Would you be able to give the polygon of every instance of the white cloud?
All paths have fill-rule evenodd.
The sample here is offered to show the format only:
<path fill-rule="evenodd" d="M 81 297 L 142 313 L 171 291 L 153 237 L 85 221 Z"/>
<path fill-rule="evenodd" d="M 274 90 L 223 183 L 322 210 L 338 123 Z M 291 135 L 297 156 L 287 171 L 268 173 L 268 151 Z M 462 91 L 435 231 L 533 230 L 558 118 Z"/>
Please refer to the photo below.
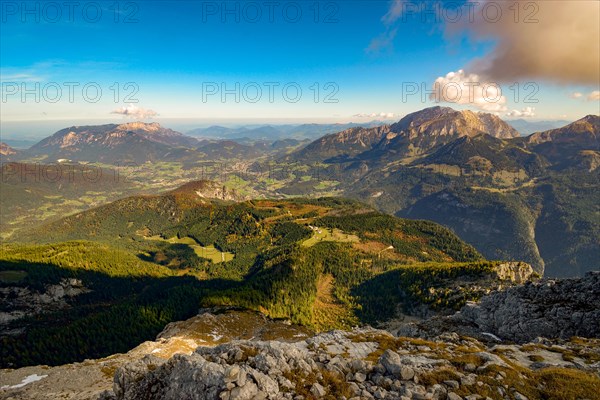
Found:
<path fill-rule="evenodd" d="M 89 61 L 77 63 L 73 63 L 58 59 L 51 59 L 24 66 L 4 66 L 0 67 L 0 81 L 5 82 L 55 82 L 72 81 L 74 79 L 83 85 L 81 81 L 84 76 L 88 79 L 92 80 L 99 73 L 108 70 L 118 68 L 121 64 L 110 62 L 105 62 Z"/>
<path fill-rule="evenodd" d="M 111 112 L 111 114 L 119 114 L 129 118 L 136 119 L 150 119 L 154 117 L 158 116 L 158 113 L 152 110 L 140 108 L 132 104 L 128 104 L 127 106 L 124 106 Z"/>
<path fill-rule="evenodd" d="M 413 2 L 409 0 L 391 0 L 388 11 L 381 19 L 385 27 L 385 31 L 377 37 L 371 40 L 370 44 L 366 49 L 366 53 L 378 53 L 386 49 L 391 49 L 393 46 L 393 42 L 397 34 L 397 28 L 395 24 L 409 6 L 414 6 Z"/>
<path fill-rule="evenodd" d="M 0 70 L 0 81 L 4 83 L 15 82 L 39 82 L 43 79 L 38 76 L 27 73 L 4 74 Z"/>
<path fill-rule="evenodd" d="M 392 45 L 398 24 L 410 16 L 413 21 L 434 20 L 442 24 L 447 37 L 456 37 L 462 40 L 464 32 L 475 42 L 495 43 L 490 51 L 482 57 L 471 61 L 465 68 L 487 80 L 509 83 L 526 79 L 538 79 L 565 84 L 598 84 L 600 80 L 600 47 L 597 39 L 600 35 L 600 25 L 597 20 L 600 13 L 600 0 L 565 1 L 521 0 L 506 1 L 490 0 L 469 0 L 465 3 L 421 0 L 392 0 L 385 15 L 381 19 L 386 31 L 380 37 L 373 39 L 367 51 L 375 51 Z"/>
<path fill-rule="evenodd" d="M 393 24 L 395 22 L 401 17 L 407 4 L 409 3 L 409 1 L 403 0 L 393 0 L 390 5 L 388 12 L 382 17 L 382 21 L 387 25 Z"/>
<path fill-rule="evenodd" d="M 367 53 L 377 53 L 385 49 L 388 49 L 392 47 L 393 41 L 397 33 L 397 29 L 389 29 L 378 37 L 373 39 L 366 50 Z"/>
<path fill-rule="evenodd" d="M 483 111 L 495 113 L 505 112 L 507 110 L 506 103 L 506 98 L 502 94 L 500 86 L 495 83 L 482 81 L 477 74 L 468 74 L 463 70 L 459 70 L 455 72 L 450 72 L 443 77 L 438 77 L 435 81 L 432 86 L 433 91 L 430 95 L 430 100 L 437 102 L 445 102 L 465 105 L 469 105 Z"/>
<path fill-rule="evenodd" d="M 354 117 L 361 118 L 375 118 L 392 119 L 396 117 L 396 114 L 392 113 L 383 112 L 379 113 L 361 113 L 353 115 Z"/>
<path fill-rule="evenodd" d="M 593 91 L 586 95 L 580 92 L 575 92 L 569 95 L 572 99 L 577 99 L 591 101 L 599 101 L 600 99 L 600 91 L 596 90 L 597 91 Z"/>
<path fill-rule="evenodd" d="M 600 99 L 600 91 L 597 90 L 592 92 L 587 96 L 587 100 L 590 101 L 599 101 Z"/>
<path fill-rule="evenodd" d="M 464 16 L 459 23 L 446 23 L 446 31 L 449 35 L 465 32 L 475 41 L 488 41 L 493 40 L 496 44 L 488 54 L 470 63 L 467 69 L 487 78 L 503 82 L 513 82 L 523 79 L 541 79 L 566 84 L 598 84 L 600 80 L 600 47 L 597 42 L 600 35 L 600 25 L 597 18 L 600 13 L 600 1 L 556 1 L 524 0 L 518 1 L 472 0 L 467 5 L 473 6 L 473 19 Z M 520 10 L 519 14 L 514 13 L 516 9 Z"/>
<path fill-rule="evenodd" d="M 514 110 L 510 111 L 505 115 L 508 117 L 513 117 L 530 118 L 535 117 L 535 107 L 526 107 L 520 111 L 518 110 Z"/>

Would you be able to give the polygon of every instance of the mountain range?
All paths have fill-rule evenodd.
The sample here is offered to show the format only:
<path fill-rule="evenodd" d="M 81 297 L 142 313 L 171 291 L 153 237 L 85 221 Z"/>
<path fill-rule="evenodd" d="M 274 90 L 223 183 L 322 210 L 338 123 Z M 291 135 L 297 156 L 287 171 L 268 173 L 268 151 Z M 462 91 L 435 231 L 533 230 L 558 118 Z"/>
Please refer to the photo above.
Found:
<path fill-rule="evenodd" d="M 356 398 L 480 398 L 542 399 L 592 398 L 597 389 L 598 340 L 598 315 L 599 274 L 586 271 L 598 268 L 600 247 L 598 142 L 599 116 L 588 116 L 563 127 L 523 137 L 496 116 L 437 107 L 410 114 L 395 124 L 343 130 L 306 144 L 297 140 L 253 141 L 190 138 L 152 123 L 65 128 L 27 152 L 11 154 L 21 161 L 2 164 L 0 276 L 0 358 L 2 395 L 20 398 L 71 397 L 97 399 L 179 398 L 193 392 L 203 398 Z M 194 179 L 196 165 L 218 157 L 234 173 L 218 182 Z M 135 175 L 118 166 L 96 168 L 89 160 L 111 163 L 139 160 Z M 560 280 L 556 276 L 586 275 L 582 278 Z M 256 166 L 266 162 L 267 174 Z"/>
<path fill-rule="evenodd" d="M 559 128 L 563 126 L 568 125 L 571 121 L 561 120 L 535 121 L 523 119 L 516 119 L 507 121 L 510 125 L 518 131 L 523 136 L 527 136 L 533 133 L 538 132 Z"/>
<path fill-rule="evenodd" d="M 584 271 L 595 269 L 600 258 L 599 181 L 599 117 L 591 115 L 561 128 L 522 137 L 509 125 L 494 115 L 435 107 L 411 114 L 389 127 L 350 130 L 326 136 L 287 156 L 284 160 L 301 163 L 305 159 L 326 164 L 320 171 L 321 178 L 339 182 L 338 189 L 347 196 L 358 198 L 378 208 L 403 217 L 429 219 L 450 227 L 488 257 L 525 260 L 551 276 L 581 275 Z"/>
<path fill-rule="evenodd" d="M 146 162 L 170 162 L 204 160 L 219 160 L 237 158 L 254 159 L 261 156 L 283 152 L 298 146 L 301 142 L 291 139 L 265 141 L 256 139 L 240 138 L 235 140 L 225 139 L 195 138 L 161 126 L 157 123 L 134 122 L 119 125 L 113 124 L 94 126 L 75 126 L 63 129 L 46 138 L 27 149 L 17 153 L 7 145 L 2 149 L 11 156 L 10 160 L 42 160 L 46 163 L 61 161 L 94 162 L 117 165 L 132 163 L 142 164 Z"/>
<path fill-rule="evenodd" d="M 99 162 L 114 164 L 132 162 L 142 163 L 146 161 L 155 161 L 163 159 L 175 158 L 172 153 L 178 149 L 194 147 L 198 141 L 172 130 L 161 127 L 157 122 L 149 124 L 136 122 L 118 125 L 114 124 L 95 126 L 73 126 L 59 131 L 28 149 L 25 153 L 30 156 L 45 156 L 45 160 L 52 161 L 63 159 L 78 161 Z M 183 157 L 178 152 L 177 157 Z"/>
<path fill-rule="evenodd" d="M 263 140 L 272 141 L 286 139 L 294 139 L 298 140 L 313 139 L 320 137 L 327 134 L 339 132 L 343 130 L 355 127 L 373 127 L 383 125 L 381 121 L 371 121 L 361 125 L 354 123 L 350 123 L 342 124 L 338 123 L 330 124 L 303 124 L 297 125 L 289 124 L 281 125 L 245 126 L 235 127 L 212 126 L 205 128 L 199 128 L 193 129 L 187 132 L 188 135 L 199 138 L 239 140 L 247 139 L 252 141 L 259 140 Z"/>
<path fill-rule="evenodd" d="M 449 227 L 489 258 L 526 261 L 532 264 L 537 272 L 553 276 L 578 276 L 597 267 L 600 258 L 599 179 L 600 170 L 599 117 L 591 115 L 562 127 L 522 137 L 513 127 L 495 115 L 454 110 L 448 107 L 433 107 L 409 114 L 394 124 L 369 127 L 350 127 L 306 143 L 295 139 L 273 140 L 238 139 L 233 140 L 193 138 L 154 124 L 137 123 L 65 128 L 27 150 L 10 156 L 22 160 L 52 162 L 61 159 L 112 164 L 131 162 L 152 166 L 155 161 L 181 163 L 191 171 L 206 160 L 219 160 L 231 168 L 238 163 L 245 165 L 242 176 L 233 168 L 234 180 L 228 183 L 243 192 L 273 197 L 296 196 L 340 195 L 361 200 L 380 210 L 403 217 L 432 220 Z M 179 167 L 172 170 L 159 170 L 167 182 L 181 177 Z M 324 125 L 288 126 L 290 132 L 322 130 Z M 237 136 L 241 131 L 232 132 L 229 128 L 212 127 L 214 134 Z M 273 132 L 273 127 L 259 127 L 265 132 Z M 263 164 L 255 168 L 258 159 Z"/>

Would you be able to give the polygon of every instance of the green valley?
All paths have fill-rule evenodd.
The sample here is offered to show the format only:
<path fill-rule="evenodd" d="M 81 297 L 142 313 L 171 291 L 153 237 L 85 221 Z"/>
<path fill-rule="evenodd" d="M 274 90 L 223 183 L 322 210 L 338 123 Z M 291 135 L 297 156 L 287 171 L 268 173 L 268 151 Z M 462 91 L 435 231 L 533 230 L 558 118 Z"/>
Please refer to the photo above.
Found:
<path fill-rule="evenodd" d="M 487 290 L 506 281 L 496 270 L 497 262 L 488 262 L 472 247 L 464 243 L 449 230 L 431 222 L 405 220 L 379 213 L 357 202 L 334 198 L 246 201 L 241 203 L 211 199 L 198 195 L 196 188 L 211 184 L 199 182 L 162 195 L 131 197 L 24 231 L 19 238 L 21 244 L 5 243 L 0 254 L 1 287 L 24 287 L 41 296 L 48 287 L 72 279 L 79 280 L 86 291 L 68 299 L 65 309 L 53 309 L 9 322 L 5 330 L 11 333 L 1 337 L 3 366 L 16 366 L 40 363 L 58 364 L 121 352 L 155 335 L 169 322 L 190 317 L 201 307 L 230 307 L 257 310 L 273 318 L 281 318 L 321 330 L 386 320 L 396 315 L 398 306 L 410 314 L 418 301 L 429 306 L 433 312 L 449 312 L 482 295 L 484 290 L 468 290 L 468 282 L 487 282 Z M 465 285 L 432 293 L 426 291 L 434 282 L 448 288 L 448 277 L 465 279 Z M 11 312 L 10 301 L 4 311 Z M 324 310 L 338 310 L 333 314 Z"/>

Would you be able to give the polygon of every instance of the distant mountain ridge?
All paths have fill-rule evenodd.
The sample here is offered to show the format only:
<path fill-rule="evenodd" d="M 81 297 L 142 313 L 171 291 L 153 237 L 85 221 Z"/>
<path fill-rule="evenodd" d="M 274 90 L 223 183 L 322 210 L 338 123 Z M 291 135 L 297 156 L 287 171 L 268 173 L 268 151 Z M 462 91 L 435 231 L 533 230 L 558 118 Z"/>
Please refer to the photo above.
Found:
<path fill-rule="evenodd" d="M 557 143 L 568 143 L 579 140 L 582 146 L 597 146 L 600 142 L 600 117 L 595 115 L 587 115 L 587 116 L 571 123 L 563 127 L 542 132 L 538 132 L 531 135 L 527 138 L 527 142 L 531 144 L 539 144 L 550 141 Z"/>
<path fill-rule="evenodd" d="M 161 161 L 190 162 L 239 158 L 252 159 L 298 146 L 301 142 L 293 141 L 279 141 L 278 147 L 272 147 L 250 140 L 245 143 L 227 139 L 201 139 L 185 135 L 156 123 L 131 122 L 124 124 L 110 124 L 95 126 L 75 126 L 63 129 L 44 139 L 27 150 L 23 151 L 22 158 L 35 157 L 44 157 L 44 162 L 55 162 L 62 159 L 66 160 L 86 162 L 100 162 L 112 164 L 120 164 L 130 162 L 140 163 Z"/>
<path fill-rule="evenodd" d="M 514 120 L 507 120 L 506 122 L 514 128 L 523 136 L 528 136 L 533 133 L 545 131 L 562 127 L 567 125 L 572 121 L 562 120 L 534 121 L 521 119 Z"/>
<path fill-rule="evenodd" d="M 188 146 L 196 144 L 197 140 L 170 129 L 164 128 L 158 123 L 131 122 L 124 124 L 111 124 L 96 126 L 73 126 L 59 131 L 35 145 L 30 149 L 32 150 L 52 148 L 56 146 L 63 148 L 86 144 L 98 143 L 113 147 L 117 146 L 123 142 L 124 138 L 131 136 L 136 136 L 154 142 L 170 146 Z"/>
<path fill-rule="evenodd" d="M 384 125 L 382 121 L 372 121 L 361 124 L 355 123 L 343 123 L 321 124 L 314 123 L 304 124 L 265 125 L 259 126 L 250 125 L 238 127 L 211 126 L 206 128 L 198 128 L 188 131 L 187 134 L 194 137 L 216 139 L 227 139 L 236 140 L 239 138 L 246 138 L 254 140 L 285 140 L 290 138 L 300 140 L 311 139 L 313 140 L 325 135 L 336 133 L 348 129 L 362 127 L 369 128 Z"/>
<path fill-rule="evenodd" d="M 543 156 L 557 168 L 565 169 L 570 167 L 586 169 L 590 171 L 596 170 L 600 164 L 600 116 L 589 115 L 585 117 L 561 128 L 535 133 L 526 138 L 527 147 L 534 152 Z"/>
<path fill-rule="evenodd" d="M 546 156 L 551 155 L 547 148 L 561 144 L 561 149 L 554 149 L 558 156 L 565 158 L 572 152 L 592 152 L 600 150 L 600 116 L 589 115 L 564 127 L 535 133 L 527 137 L 521 137 L 518 131 L 497 116 L 486 113 L 475 113 L 471 111 L 456 111 L 448 107 L 436 106 L 409 114 L 396 123 L 372 128 L 352 128 L 324 136 L 292 154 L 287 158 L 302 161 L 347 160 L 353 157 L 357 160 L 386 161 L 414 156 L 424 160 L 435 161 L 443 154 L 449 164 L 466 163 L 473 157 L 485 158 L 479 153 L 486 153 L 490 158 L 497 159 L 500 153 L 506 153 L 501 157 L 506 161 L 511 158 L 534 164 L 541 162 L 534 155 L 538 153 Z"/>
<path fill-rule="evenodd" d="M 164 128 L 157 123 L 133 122 L 119 125 L 113 124 L 94 126 L 73 126 L 59 131 L 31 147 L 26 153 L 33 155 L 46 155 L 50 160 L 67 159 L 81 161 L 97 161 L 113 163 L 118 162 L 142 162 L 162 159 L 166 157 L 175 149 L 181 147 L 190 147 L 198 144 L 197 140 L 170 129 Z"/>

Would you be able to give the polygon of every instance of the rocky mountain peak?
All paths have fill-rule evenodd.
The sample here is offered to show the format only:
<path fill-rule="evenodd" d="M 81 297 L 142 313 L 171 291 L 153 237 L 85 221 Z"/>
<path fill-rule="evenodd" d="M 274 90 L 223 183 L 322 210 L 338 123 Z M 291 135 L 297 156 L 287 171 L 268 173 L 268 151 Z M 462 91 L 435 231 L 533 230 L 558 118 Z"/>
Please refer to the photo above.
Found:
<path fill-rule="evenodd" d="M 411 138 L 422 136 L 438 137 L 439 136 L 474 136 L 483 133 L 499 138 L 514 138 L 520 136 L 517 131 L 497 116 L 487 113 L 478 113 L 468 110 L 458 111 L 448 107 L 437 107 L 427 108 L 407 115 L 397 123 L 391 126 L 391 130 Z"/>
<path fill-rule="evenodd" d="M 584 121 L 592 124 L 597 130 L 600 124 L 600 116 L 592 114 L 590 114 L 578 121 Z"/>
<path fill-rule="evenodd" d="M 528 137 L 528 142 L 532 144 L 538 144 L 551 141 L 556 142 L 566 142 L 570 143 L 575 140 L 582 143 L 589 148 L 598 148 L 600 144 L 600 117 L 596 115 L 588 115 L 580 119 L 561 128 L 540 132 L 536 132 Z"/>
<path fill-rule="evenodd" d="M 596 115 L 588 115 L 564 127 L 552 130 L 546 132 L 567 132 L 584 133 L 589 132 L 597 135 L 600 131 L 600 117 Z"/>

